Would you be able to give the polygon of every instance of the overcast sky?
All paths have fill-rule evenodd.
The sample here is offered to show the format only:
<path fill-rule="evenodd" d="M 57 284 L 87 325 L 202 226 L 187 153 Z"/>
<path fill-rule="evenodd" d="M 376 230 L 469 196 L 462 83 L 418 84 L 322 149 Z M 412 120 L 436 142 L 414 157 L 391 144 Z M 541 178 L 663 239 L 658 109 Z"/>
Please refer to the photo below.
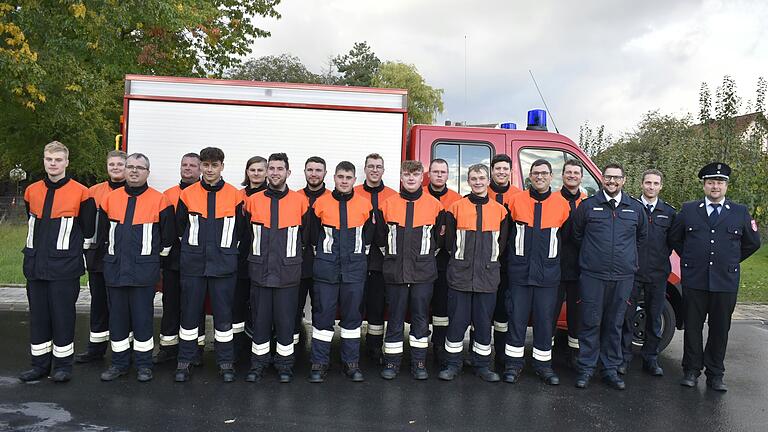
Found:
<path fill-rule="evenodd" d="M 258 20 L 259 26 L 272 32 L 272 37 L 255 41 L 252 57 L 288 53 L 298 56 L 308 68 L 317 74 L 327 67 L 328 57 L 348 51 L 356 41 L 367 41 L 381 61 L 396 60 L 414 64 L 430 85 L 444 89 L 445 112 L 438 119 L 478 123 L 512 121 L 524 126 L 526 110 L 543 107 L 527 70 L 532 69 L 560 131 L 577 141 L 579 128 L 586 120 L 595 125 L 604 124 L 613 135 L 633 129 L 645 112 L 656 109 L 673 114 L 697 113 L 699 86 L 705 80 L 713 94 L 726 73 L 735 78 L 741 98 L 753 100 L 758 76 L 768 77 L 768 0 L 723 1 L 659 0 L 516 1 L 348 0 L 284 0 L 277 8 L 283 17 L 279 20 Z"/>

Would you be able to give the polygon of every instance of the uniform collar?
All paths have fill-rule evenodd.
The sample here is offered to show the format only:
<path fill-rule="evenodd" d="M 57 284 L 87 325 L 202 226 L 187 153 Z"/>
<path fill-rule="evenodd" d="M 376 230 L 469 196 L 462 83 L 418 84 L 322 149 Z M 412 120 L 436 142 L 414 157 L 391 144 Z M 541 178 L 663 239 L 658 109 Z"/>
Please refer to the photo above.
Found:
<path fill-rule="evenodd" d="M 148 189 L 148 187 L 147 183 L 142 184 L 144 185 L 133 187 L 127 185 L 126 184 L 124 188 L 126 193 L 131 196 L 136 196 L 140 195 Z"/>
<path fill-rule="evenodd" d="M 183 181 L 180 181 L 179 184 L 180 189 L 182 190 L 188 187 L 193 185 L 198 182 L 200 181 L 198 180 L 195 181 L 191 183 L 187 183 Z"/>
<path fill-rule="evenodd" d="M 354 195 L 354 189 L 348 193 L 344 194 L 335 189 L 331 192 L 332 197 L 338 201 L 347 201 L 351 200 Z"/>
<path fill-rule="evenodd" d="M 267 182 L 265 181 L 258 186 L 256 187 L 251 187 L 250 184 L 245 188 L 245 192 L 246 196 L 250 196 L 258 192 L 265 190 L 267 187 Z"/>
<path fill-rule="evenodd" d="M 117 189 L 126 185 L 126 181 L 125 180 L 117 182 L 113 181 L 110 179 L 107 180 L 107 181 L 110 188 L 113 190 Z"/>
<path fill-rule="evenodd" d="M 313 190 L 309 189 L 309 185 L 302 189 L 306 196 L 312 198 L 312 197 L 317 198 L 324 194 L 326 190 L 325 182 L 324 184 L 323 182 L 321 186 L 318 190 Z"/>
<path fill-rule="evenodd" d="M 409 192 L 402 188 L 401 189 L 400 193 L 400 197 L 408 201 L 414 201 L 418 199 L 422 196 L 423 192 L 423 190 L 420 186 L 415 192 Z"/>
<path fill-rule="evenodd" d="M 431 183 L 429 184 L 428 185 L 428 190 L 430 194 L 438 200 L 448 192 L 448 188 L 446 184 L 441 191 L 437 191 L 433 188 Z"/>
<path fill-rule="evenodd" d="M 288 195 L 288 191 L 289 193 L 289 188 L 286 186 L 284 190 L 276 190 L 270 187 L 266 188 L 265 192 L 265 195 L 271 198 L 281 199 Z"/>
<path fill-rule="evenodd" d="M 491 190 L 492 190 L 497 193 L 503 194 L 507 192 L 510 188 L 512 182 L 508 182 L 507 185 L 503 186 L 499 185 L 492 181 L 491 180 L 490 186 Z"/>
<path fill-rule="evenodd" d="M 468 197 L 469 201 L 473 203 L 474 204 L 484 205 L 488 203 L 489 201 L 489 196 L 487 195 L 483 197 L 470 193 L 470 194 L 466 196 Z"/>
<path fill-rule="evenodd" d="M 51 181 L 47 174 L 43 179 L 47 187 L 53 189 L 57 189 L 63 186 L 67 183 L 69 182 L 70 178 L 69 176 L 65 176 L 61 179 L 55 182 Z"/>
<path fill-rule="evenodd" d="M 646 207 L 650 204 L 652 210 L 655 210 L 658 206 L 661 200 L 657 197 L 655 201 L 654 202 L 650 202 L 646 199 L 644 195 L 641 195 L 641 200 L 642 204 Z"/>
<path fill-rule="evenodd" d="M 569 201 L 574 201 L 578 199 L 581 195 L 580 191 L 574 194 L 569 191 L 565 186 L 563 186 L 560 191 L 562 196 Z"/>
<path fill-rule="evenodd" d="M 623 191 L 620 190 L 618 194 L 614 197 L 612 197 L 608 196 L 604 189 L 603 191 L 602 189 L 602 193 L 605 199 L 605 202 L 610 202 L 611 198 L 612 199 L 616 201 L 617 205 L 622 202 L 623 196 Z"/>
<path fill-rule="evenodd" d="M 725 201 L 725 197 L 723 197 L 720 201 L 714 202 L 716 201 L 712 201 L 707 197 L 704 198 L 705 204 L 708 208 L 710 205 L 711 204 L 720 204 L 722 208 L 723 206 L 724 208 Z"/>
<path fill-rule="evenodd" d="M 544 193 L 540 193 L 537 191 L 532 187 L 529 189 L 529 193 L 530 197 L 538 201 L 543 201 L 547 199 L 551 194 L 551 188 L 549 189 Z"/>
<path fill-rule="evenodd" d="M 217 192 L 223 188 L 225 182 L 224 182 L 223 178 L 219 178 L 221 179 L 214 185 L 210 185 L 207 183 L 203 181 L 201 183 L 202 187 L 207 191 L 212 192 Z"/>
<path fill-rule="evenodd" d="M 372 187 L 367 184 L 367 181 L 363 181 L 363 188 L 365 191 L 370 193 L 375 192 L 377 193 L 382 191 L 385 188 L 383 180 L 377 187 Z"/>

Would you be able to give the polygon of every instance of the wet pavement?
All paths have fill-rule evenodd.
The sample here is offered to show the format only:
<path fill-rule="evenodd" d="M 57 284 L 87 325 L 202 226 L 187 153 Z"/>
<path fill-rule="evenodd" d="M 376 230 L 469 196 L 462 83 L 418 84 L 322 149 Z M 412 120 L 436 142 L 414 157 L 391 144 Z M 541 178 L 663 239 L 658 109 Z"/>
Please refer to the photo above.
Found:
<path fill-rule="evenodd" d="M 624 393 L 613 390 L 595 379 L 586 391 L 573 388 L 575 374 L 564 367 L 564 359 L 556 355 L 555 364 L 563 382 L 558 388 L 542 385 L 529 368 L 518 384 L 484 383 L 467 371 L 454 382 L 437 381 L 437 368 L 431 365 L 429 381 L 415 382 L 404 369 L 395 381 L 385 381 L 378 377 L 379 367 L 366 360 L 361 363 L 367 381 L 359 384 L 350 383 L 341 374 L 340 365 L 334 364 L 324 385 L 305 382 L 309 369 L 306 350 L 300 355 L 293 384 L 279 384 L 273 370 L 259 385 L 243 382 L 245 370 L 238 367 L 238 382 L 222 384 L 215 370 L 213 352 L 206 352 L 204 368 L 195 370 L 191 383 L 173 383 L 173 364 L 156 366 L 154 381 L 144 384 L 136 382 L 134 372 L 111 383 L 100 382 L 99 375 L 108 363 L 76 365 L 72 383 L 56 384 L 47 379 L 25 384 L 14 378 L 19 371 L 27 368 L 29 358 L 27 313 L 19 311 L 0 311 L 0 340 L 4 341 L 0 362 L 0 430 L 45 431 L 243 430 L 258 431 L 301 430 L 326 431 L 433 431 L 456 430 L 489 431 L 503 430 L 604 431 L 662 430 L 687 431 L 768 431 L 768 375 L 765 371 L 768 354 L 768 326 L 759 321 L 735 321 L 731 331 L 726 378 L 731 390 L 724 395 L 707 390 L 702 379 L 697 389 L 679 387 L 682 332 L 677 332 L 669 348 L 659 358 L 667 376 L 655 378 L 642 374 L 638 359 L 633 363 Z M 87 314 L 78 316 L 76 352 L 85 347 L 87 340 Z M 333 355 L 338 355 L 337 340 Z"/>

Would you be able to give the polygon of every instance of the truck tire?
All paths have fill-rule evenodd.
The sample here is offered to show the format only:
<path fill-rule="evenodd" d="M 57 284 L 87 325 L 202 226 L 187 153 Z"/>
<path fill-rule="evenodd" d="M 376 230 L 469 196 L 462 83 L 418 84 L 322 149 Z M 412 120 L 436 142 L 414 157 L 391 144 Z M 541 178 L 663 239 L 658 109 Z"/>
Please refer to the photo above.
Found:
<path fill-rule="evenodd" d="M 662 333 L 658 352 L 662 352 L 669 344 L 674 336 L 676 323 L 676 317 L 674 308 L 667 298 L 662 314 Z M 637 349 L 642 346 L 645 340 L 645 323 L 647 316 L 643 306 L 642 298 L 635 312 L 632 323 L 633 325 L 633 347 Z"/>

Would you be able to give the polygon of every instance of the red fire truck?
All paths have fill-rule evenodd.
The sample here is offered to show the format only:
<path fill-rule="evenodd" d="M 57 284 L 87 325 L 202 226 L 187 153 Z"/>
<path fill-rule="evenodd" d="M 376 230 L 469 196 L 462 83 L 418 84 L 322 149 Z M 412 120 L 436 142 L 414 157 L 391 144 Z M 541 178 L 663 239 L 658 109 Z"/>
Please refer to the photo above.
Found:
<path fill-rule="evenodd" d="M 343 159 L 353 162 L 361 174 L 366 154 L 376 152 L 384 158 L 386 169 L 383 181 L 391 186 L 398 184 L 398 165 L 402 159 L 416 159 L 428 166 L 431 159 L 438 157 L 448 161 L 450 174 L 448 186 L 462 194 L 470 191 L 465 181 L 467 168 L 474 163 L 488 163 L 495 154 L 506 153 L 513 159 L 512 180 L 516 186 L 524 188 L 526 175 L 532 162 L 540 157 L 549 160 L 555 173 L 560 173 L 566 159 L 579 159 L 585 168 L 582 187 L 589 196 L 599 189 L 600 171 L 584 152 L 570 139 L 560 134 L 547 131 L 546 114 L 543 110 L 530 110 L 525 130 L 518 130 L 513 123 L 504 123 L 495 128 L 419 125 L 408 128 L 407 113 L 407 94 L 405 90 L 281 83 L 127 75 L 125 81 L 124 111 L 122 126 L 122 148 L 127 151 L 144 153 L 151 159 L 152 167 L 149 184 L 161 190 L 178 182 L 179 160 L 183 154 L 209 146 L 221 147 L 226 154 L 224 176 L 230 183 L 237 184 L 243 176 L 246 160 L 254 155 L 268 156 L 272 152 L 287 152 L 296 173 L 287 180 L 291 188 L 302 188 L 304 180 L 297 167 L 311 155 L 323 156 L 331 167 Z M 676 328 L 682 328 L 681 293 L 679 282 L 679 260 L 672 256 L 673 272 L 668 279 L 667 302 L 663 315 L 662 349 L 668 345 Z M 635 344 L 643 344 L 645 312 L 640 304 L 634 315 Z M 555 175 L 551 187 L 556 190 L 562 186 L 560 177 Z M 558 326 L 566 328 L 564 310 Z M 332 169 L 325 183 L 332 184 Z"/>

